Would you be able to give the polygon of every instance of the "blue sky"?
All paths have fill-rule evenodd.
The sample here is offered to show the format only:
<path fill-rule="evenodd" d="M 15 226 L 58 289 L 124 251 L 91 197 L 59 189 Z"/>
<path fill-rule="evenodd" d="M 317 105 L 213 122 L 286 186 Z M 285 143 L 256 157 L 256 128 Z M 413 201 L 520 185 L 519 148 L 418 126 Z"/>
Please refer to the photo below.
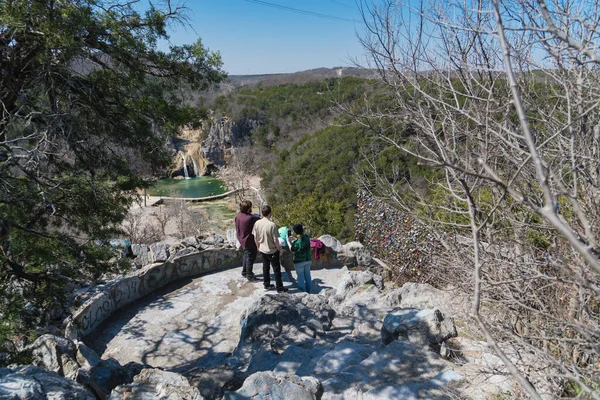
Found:
<path fill-rule="evenodd" d="M 192 43 L 199 36 L 207 48 L 221 53 L 225 69 L 230 75 L 292 72 L 321 67 L 350 66 L 352 58 L 361 57 L 363 53 L 355 32 L 363 30 L 359 11 L 355 0 L 189 0 L 186 3 L 190 27 L 172 27 L 170 34 L 172 44 Z M 344 19 L 322 18 L 265 5 L 260 3 L 269 3 Z"/>

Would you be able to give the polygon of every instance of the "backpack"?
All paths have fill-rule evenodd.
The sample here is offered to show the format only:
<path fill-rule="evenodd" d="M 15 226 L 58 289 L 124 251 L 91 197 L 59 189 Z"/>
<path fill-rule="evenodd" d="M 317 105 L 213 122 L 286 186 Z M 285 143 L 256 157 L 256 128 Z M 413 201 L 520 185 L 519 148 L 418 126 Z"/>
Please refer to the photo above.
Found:
<path fill-rule="evenodd" d="M 314 238 L 310 238 L 310 245 L 313 250 L 313 258 L 316 260 L 320 259 L 320 256 L 325 254 L 325 246 L 323 242 L 318 239 Z"/>

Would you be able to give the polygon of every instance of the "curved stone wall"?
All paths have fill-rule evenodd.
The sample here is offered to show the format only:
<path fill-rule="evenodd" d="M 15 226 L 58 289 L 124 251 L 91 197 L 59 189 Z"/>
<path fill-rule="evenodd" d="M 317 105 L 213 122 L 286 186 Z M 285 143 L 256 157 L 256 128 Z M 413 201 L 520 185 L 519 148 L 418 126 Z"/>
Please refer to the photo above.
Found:
<path fill-rule="evenodd" d="M 105 285 L 101 285 L 94 288 L 95 292 L 85 300 L 85 302 L 72 313 L 72 319 L 67 325 L 65 336 L 72 340 L 88 335 L 117 310 L 136 300 L 140 299 L 156 290 L 180 279 L 199 275 L 204 273 L 241 265 L 242 257 L 242 252 L 232 248 L 222 247 L 216 247 L 199 251 L 194 249 L 192 252 L 186 251 L 184 255 L 172 257 L 168 261 L 149 264 L 134 272 L 129 276 L 119 278 Z"/>

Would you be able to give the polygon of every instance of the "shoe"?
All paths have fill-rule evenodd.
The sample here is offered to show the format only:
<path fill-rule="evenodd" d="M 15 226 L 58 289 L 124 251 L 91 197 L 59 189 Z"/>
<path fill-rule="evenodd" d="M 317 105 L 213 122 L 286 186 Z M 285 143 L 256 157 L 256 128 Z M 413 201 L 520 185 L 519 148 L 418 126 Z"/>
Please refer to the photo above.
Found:
<path fill-rule="evenodd" d="M 249 277 L 245 278 L 250 282 L 259 282 L 260 280 L 254 276 Z"/>
<path fill-rule="evenodd" d="M 277 292 L 280 293 L 284 293 L 288 292 L 288 288 L 282 287 L 284 288 L 281 288 L 277 289 Z"/>
<path fill-rule="evenodd" d="M 274 289 L 276 287 L 272 284 L 269 285 L 264 287 L 264 290 L 267 291 Z"/>

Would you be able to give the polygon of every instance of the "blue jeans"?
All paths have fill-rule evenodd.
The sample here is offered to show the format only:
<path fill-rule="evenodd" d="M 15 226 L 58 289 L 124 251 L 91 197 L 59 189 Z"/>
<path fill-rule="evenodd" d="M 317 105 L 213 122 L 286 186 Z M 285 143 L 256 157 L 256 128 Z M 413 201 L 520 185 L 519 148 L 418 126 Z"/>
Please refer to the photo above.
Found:
<path fill-rule="evenodd" d="M 308 293 L 310 293 L 311 289 L 311 275 L 310 273 L 311 261 L 304 261 L 306 262 L 295 263 L 294 266 L 296 271 L 298 284 L 299 289 Z"/>

